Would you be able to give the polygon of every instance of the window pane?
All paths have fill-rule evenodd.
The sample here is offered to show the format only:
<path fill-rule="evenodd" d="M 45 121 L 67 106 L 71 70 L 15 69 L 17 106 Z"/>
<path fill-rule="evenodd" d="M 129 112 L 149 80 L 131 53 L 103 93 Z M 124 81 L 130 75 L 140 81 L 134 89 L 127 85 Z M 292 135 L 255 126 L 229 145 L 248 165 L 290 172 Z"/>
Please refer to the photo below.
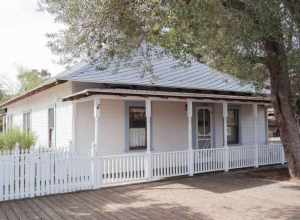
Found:
<path fill-rule="evenodd" d="M 129 146 L 131 150 L 138 149 L 145 149 L 146 147 L 146 119 L 145 108 L 143 107 L 130 107 L 129 110 Z"/>
<path fill-rule="evenodd" d="M 227 132 L 228 138 L 227 136 L 228 142 L 228 144 L 238 144 L 239 142 L 239 110 L 237 109 L 229 109 L 228 111 Z"/>
<path fill-rule="evenodd" d="M 54 108 L 49 108 L 48 111 L 48 141 L 49 147 L 53 147 L 54 143 L 54 139 L 55 137 L 54 133 L 55 123 L 55 113 Z"/>
<path fill-rule="evenodd" d="M 48 122 L 49 128 L 54 128 L 54 108 L 49 108 L 48 111 Z"/>
<path fill-rule="evenodd" d="M 146 127 L 146 123 L 145 108 L 143 107 L 130 107 L 129 112 L 129 124 L 130 128 L 144 128 Z"/>
<path fill-rule="evenodd" d="M 209 135 L 210 133 L 210 114 L 209 110 L 205 109 L 204 113 L 205 111 L 205 135 Z"/>
<path fill-rule="evenodd" d="M 201 108 L 198 112 L 198 135 L 204 135 L 204 112 Z"/>
<path fill-rule="evenodd" d="M 31 113 L 29 112 L 25 112 L 27 113 L 23 113 L 23 131 L 25 132 L 29 132 L 31 129 Z"/>

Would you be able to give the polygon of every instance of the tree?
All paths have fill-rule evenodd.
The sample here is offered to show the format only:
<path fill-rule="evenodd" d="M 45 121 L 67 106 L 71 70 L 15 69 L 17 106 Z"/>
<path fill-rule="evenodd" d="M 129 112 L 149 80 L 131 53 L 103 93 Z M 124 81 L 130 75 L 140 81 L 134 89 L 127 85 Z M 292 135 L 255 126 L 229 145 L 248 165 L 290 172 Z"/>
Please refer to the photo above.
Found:
<path fill-rule="evenodd" d="M 48 79 L 49 79 L 51 75 L 47 70 L 43 70 L 43 68 L 41 71 L 34 69 L 28 70 L 23 68 L 19 68 L 19 73 L 17 77 L 21 85 L 20 86 L 19 93 L 25 92 L 34 88 L 38 86 L 44 82 Z"/>
<path fill-rule="evenodd" d="M 180 0 L 176 1 L 168 0 L 91 0 L 87 1 L 77 0 L 42 0 L 41 7 L 56 16 L 56 20 L 65 24 L 67 28 L 58 33 L 49 35 L 52 39 L 49 45 L 55 52 L 62 54 L 65 61 L 80 59 L 94 60 L 100 56 L 105 60 L 114 57 L 126 57 L 146 42 L 152 45 L 158 45 L 177 58 L 185 60 L 192 56 L 201 62 L 205 62 L 219 69 L 233 74 L 241 78 L 254 81 L 259 87 L 266 79 L 270 79 L 271 87 L 271 97 L 280 131 L 282 141 L 289 164 L 289 169 L 291 176 L 300 178 L 300 136 L 298 132 L 295 117 L 295 104 L 296 96 L 292 79 L 299 76 L 300 68 L 300 0 L 194 0 Z"/>

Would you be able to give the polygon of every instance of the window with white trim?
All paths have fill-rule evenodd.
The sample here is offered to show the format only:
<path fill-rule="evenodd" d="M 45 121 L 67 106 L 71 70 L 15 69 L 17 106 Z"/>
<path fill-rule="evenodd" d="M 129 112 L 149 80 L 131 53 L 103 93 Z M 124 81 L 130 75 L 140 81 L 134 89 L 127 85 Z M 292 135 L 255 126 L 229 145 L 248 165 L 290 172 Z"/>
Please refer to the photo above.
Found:
<path fill-rule="evenodd" d="M 23 131 L 27 133 L 31 131 L 31 112 L 24 112 L 23 115 Z"/>
<path fill-rule="evenodd" d="M 146 149 L 146 118 L 145 107 L 140 107 L 133 106 L 129 107 L 129 150 L 139 150 Z"/>
<path fill-rule="evenodd" d="M 14 115 L 11 114 L 7 115 L 7 119 L 6 130 L 7 131 L 13 128 L 13 116 Z"/>
<path fill-rule="evenodd" d="M 55 111 L 53 107 L 52 107 L 48 109 L 48 144 L 50 148 L 54 146 L 55 144 Z"/>
<path fill-rule="evenodd" d="M 227 136 L 228 144 L 239 144 L 239 109 L 228 109 L 227 127 Z"/>

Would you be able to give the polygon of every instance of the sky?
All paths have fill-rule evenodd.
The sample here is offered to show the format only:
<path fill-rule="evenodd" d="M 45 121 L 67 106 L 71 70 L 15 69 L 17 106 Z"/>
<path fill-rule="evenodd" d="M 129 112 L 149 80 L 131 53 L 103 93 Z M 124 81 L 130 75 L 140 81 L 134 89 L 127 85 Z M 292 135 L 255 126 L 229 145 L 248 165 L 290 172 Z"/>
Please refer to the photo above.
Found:
<path fill-rule="evenodd" d="M 20 66 L 31 69 L 46 69 L 53 75 L 63 71 L 64 67 L 58 64 L 58 57 L 51 53 L 50 49 L 46 45 L 48 40 L 45 33 L 51 33 L 55 32 L 61 28 L 61 25 L 55 23 L 53 17 L 45 12 L 38 11 L 38 6 L 37 4 L 38 0 L 9 0 L 7 1 L 3 1 L 0 6 L 0 74 L 1 80 L 7 81 L 12 86 L 16 86 L 16 79 L 18 66 Z"/>

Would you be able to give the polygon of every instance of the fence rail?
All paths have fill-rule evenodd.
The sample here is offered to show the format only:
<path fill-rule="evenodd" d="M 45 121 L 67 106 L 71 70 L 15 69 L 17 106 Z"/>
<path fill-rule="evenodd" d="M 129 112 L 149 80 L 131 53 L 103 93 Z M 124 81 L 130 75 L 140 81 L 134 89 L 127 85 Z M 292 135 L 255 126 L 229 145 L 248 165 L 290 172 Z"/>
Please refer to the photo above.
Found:
<path fill-rule="evenodd" d="M 61 193 L 78 191 L 99 188 L 103 186 L 107 186 L 134 183 L 155 180 L 168 177 L 217 171 L 241 168 L 284 163 L 285 159 L 282 145 L 278 144 L 268 144 L 270 145 L 242 146 L 237 146 L 226 148 L 221 148 L 199 149 L 191 151 L 182 151 L 141 153 L 101 156 L 93 156 L 83 155 L 65 150 L 36 150 L 30 151 L 0 152 L 0 201 L 26 198 Z"/>

